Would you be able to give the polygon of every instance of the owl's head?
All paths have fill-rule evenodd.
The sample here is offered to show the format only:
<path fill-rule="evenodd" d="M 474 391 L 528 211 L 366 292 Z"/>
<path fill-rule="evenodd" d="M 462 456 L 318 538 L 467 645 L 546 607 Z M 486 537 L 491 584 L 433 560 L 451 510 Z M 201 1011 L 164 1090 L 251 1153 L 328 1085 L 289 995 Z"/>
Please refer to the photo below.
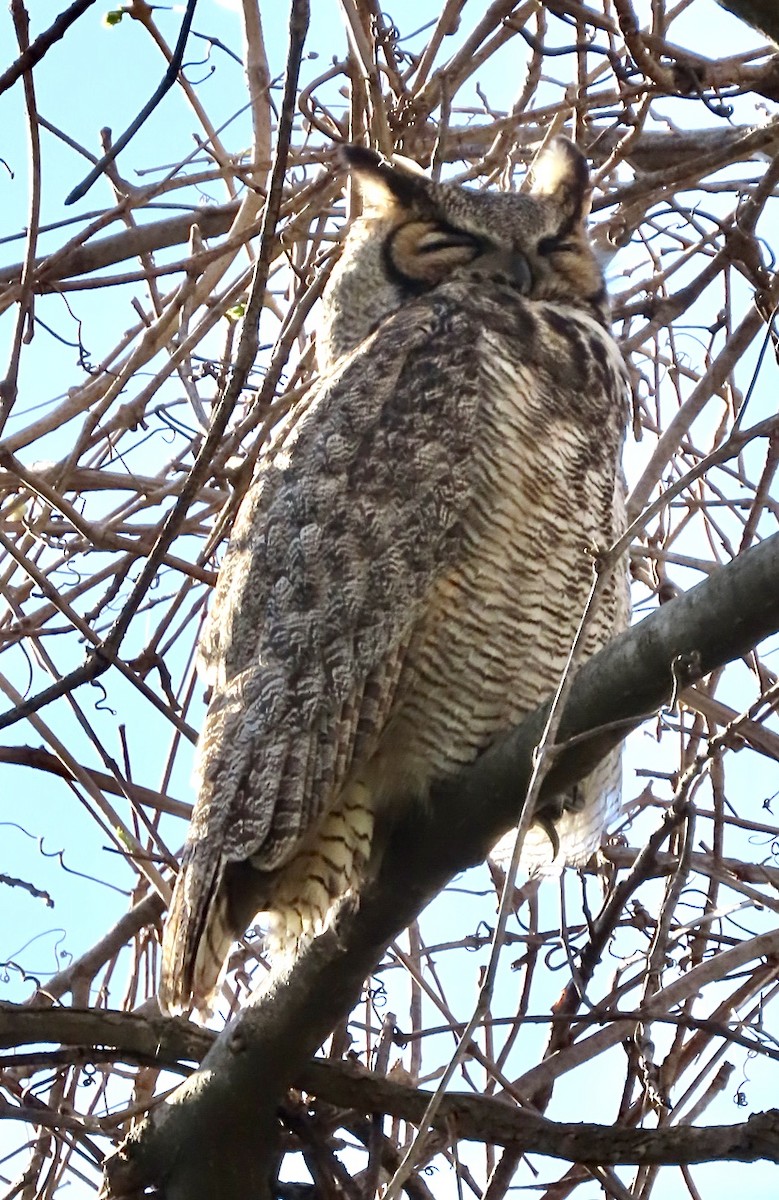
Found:
<path fill-rule="evenodd" d="M 483 286 L 501 285 L 531 300 L 542 300 L 597 309 L 605 299 L 603 278 L 585 229 L 590 203 L 590 182 L 586 158 L 567 138 L 557 136 L 537 157 L 532 168 L 530 190 L 520 193 L 481 192 L 453 184 L 436 182 L 408 166 L 388 162 L 366 147 L 346 146 L 339 152 L 362 197 L 363 214 L 352 227 L 325 298 L 325 317 L 319 340 L 319 365 L 325 368 L 356 347 L 387 316 L 409 300 L 458 278 Z"/>

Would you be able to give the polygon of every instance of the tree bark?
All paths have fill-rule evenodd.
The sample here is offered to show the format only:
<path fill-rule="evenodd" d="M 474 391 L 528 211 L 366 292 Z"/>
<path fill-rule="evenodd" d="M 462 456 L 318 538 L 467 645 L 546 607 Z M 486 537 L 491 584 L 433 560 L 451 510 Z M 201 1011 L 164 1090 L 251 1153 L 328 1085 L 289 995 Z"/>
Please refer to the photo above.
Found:
<path fill-rule="evenodd" d="M 562 1123 L 524 1111 L 503 1099 L 472 1093 L 447 1094 L 432 1122 L 443 1134 L 455 1123 L 460 1139 L 485 1142 L 580 1163 L 647 1165 L 656 1164 L 674 1165 L 713 1161 L 755 1161 L 761 1158 L 779 1163 L 779 1110 L 751 1115 L 745 1123 L 704 1128 L 681 1125 L 652 1130 L 587 1123 Z M 108 1046 L 116 1047 L 131 1060 L 155 1061 L 157 1066 L 175 1069 L 181 1059 L 202 1059 L 216 1035 L 183 1019 L 149 1018 L 118 1011 L 61 1009 L 38 1010 L 0 1002 L 0 1047 L 53 1041 L 82 1050 L 85 1045 L 96 1047 L 91 1061 L 98 1062 Z M 330 1105 L 360 1114 L 381 1113 L 419 1125 L 431 1093 L 370 1071 L 353 1062 L 319 1058 L 306 1064 L 293 1084 Z M 627 1030 L 633 1030 L 638 1015 L 625 1013 L 621 1019 Z M 13 1118 L 16 1109 L 9 1104 L 6 1115 Z"/>
<path fill-rule="evenodd" d="M 718 0 L 719 4 L 738 18 L 769 39 L 779 47 L 779 8 L 774 0 Z"/>

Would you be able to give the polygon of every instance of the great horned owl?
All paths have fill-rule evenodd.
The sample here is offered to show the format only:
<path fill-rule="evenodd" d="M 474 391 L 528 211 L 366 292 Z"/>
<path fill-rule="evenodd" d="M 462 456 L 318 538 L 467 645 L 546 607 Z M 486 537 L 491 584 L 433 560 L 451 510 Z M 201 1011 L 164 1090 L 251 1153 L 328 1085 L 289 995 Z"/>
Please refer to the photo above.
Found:
<path fill-rule="evenodd" d="M 591 583 L 590 547 L 609 545 L 623 527 L 619 463 L 626 411 L 623 363 L 609 332 L 603 279 L 585 232 L 590 180 L 583 155 L 566 139 L 556 139 L 538 158 L 528 194 L 493 194 L 436 182 L 357 147 L 342 153 L 362 196 L 364 214 L 352 227 L 325 298 L 318 340 L 320 379 L 303 416 L 278 435 L 239 511 L 200 651 L 213 692 L 198 751 L 199 792 L 165 935 L 161 1000 L 167 1010 L 208 1009 L 232 943 L 260 911 L 268 912 L 275 942 L 290 945 L 321 927 L 336 899 L 358 886 L 369 860 L 376 812 L 423 798 L 433 783 L 453 776 L 546 696 L 557 683 Z M 560 858 L 586 857 L 600 836 L 614 782 L 613 761 L 547 812 L 557 821 Z M 626 622 L 625 584 L 613 581 L 589 631 L 585 652 L 592 653 Z"/>

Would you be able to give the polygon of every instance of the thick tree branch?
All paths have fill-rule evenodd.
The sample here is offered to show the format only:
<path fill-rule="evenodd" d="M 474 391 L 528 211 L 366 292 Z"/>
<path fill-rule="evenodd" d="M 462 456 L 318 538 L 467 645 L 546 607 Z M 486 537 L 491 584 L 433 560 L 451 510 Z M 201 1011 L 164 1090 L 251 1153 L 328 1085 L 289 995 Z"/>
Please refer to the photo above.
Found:
<path fill-rule="evenodd" d="M 0 1002 L 0 1049 L 50 1043 L 68 1046 L 98 1047 L 117 1050 L 131 1061 L 136 1057 L 155 1058 L 161 1067 L 174 1068 L 183 1062 L 200 1063 L 217 1036 L 211 1031 L 184 1019 L 172 1019 L 159 1015 L 152 1017 L 116 1010 L 69 1008 L 46 1008 Z"/>
<path fill-rule="evenodd" d="M 661 1130 L 631 1129 L 591 1123 L 560 1123 L 522 1110 L 502 1100 L 476 1094 L 451 1093 L 444 1098 L 434 1118 L 435 1127 L 445 1132 L 455 1127 L 462 1140 L 485 1141 L 574 1162 L 600 1164 L 673 1164 L 719 1160 L 755 1161 L 758 1157 L 779 1162 L 779 1110 L 754 1115 L 745 1124 L 705 1128 L 667 1127 Z M 298 1080 L 309 1092 L 326 1094 L 328 1102 L 365 1111 L 383 1112 L 418 1125 L 422 1121 L 430 1096 L 429 1092 L 399 1083 L 350 1064 L 322 1059 L 311 1063 Z"/>
<path fill-rule="evenodd" d="M 190 212 L 133 226 L 120 232 L 93 239 L 57 257 L 56 273 L 51 278 L 46 274 L 47 255 L 36 259 L 34 268 L 39 274 L 36 280 L 36 287 L 42 290 L 48 285 L 76 276 L 92 273 L 126 260 L 188 242 L 193 226 L 197 225 L 203 238 L 217 237 L 229 231 L 239 209 L 239 202 L 233 201 L 219 206 L 206 206 Z M 0 269 L 0 283 L 12 283 L 20 280 L 22 264 L 15 264 Z M 242 235 L 246 241 L 255 231 L 251 229 Z"/>
<path fill-rule="evenodd" d="M 779 46 L 779 10 L 775 0 L 717 0 L 721 6 Z"/>
<path fill-rule="evenodd" d="M 219 1193 L 222 1200 L 263 1194 L 276 1137 L 276 1111 L 281 1095 L 337 1022 L 351 1009 L 366 978 L 389 943 L 456 873 L 482 860 L 498 837 L 515 823 L 546 713 L 545 705 L 489 750 L 462 777 L 435 795 L 428 809 L 410 808 L 390 831 L 379 869 L 363 888 L 358 907 L 343 905 L 334 926 L 310 944 L 286 975 L 272 978 L 266 991 L 250 1003 L 217 1040 L 200 1069 L 163 1104 L 108 1165 L 113 1196 L 125 1196 L 148 1182 L 164 1183 L 166 1200 L 196 1200 Z M 779 535 L 773 536 L 622 635 L 581 669 L 574 681 L 561 728 L 561 739 L 569 742 L 546 780 L 550 792 L 583 776 L 625 733 L 625 723 L 636 725 L 671 697 L 674 666 L 683 661 L 689 682 L 739 657 L 779 628 Z M 578 736 L 592 729 L 598 731 L 586 741 Z"/>
<path fill-rule="evenodd" d="M 582 1163 L 637 1164 L 676 1164 L 709 1161 L 754 1161 L 761 1158 L 779 1162 L 779 1111 L 754 1114 L 743 1124 L 697 1128 L 684 1125 L 651 1130 L 584 1123 L 560 1123 L 522 1110 L 507 1101 L 474 1093 L 451 1093 L 446 1097 L 434 1119 L 434 1127 L 445 1133 L 455 1124 L 460 1138 L 519 1148 L 522 1153 L 535 1153 Z M 175 1066 L 181 1059 L 200 1060 L 214 1041 L 215 1034 L 181 1019 L 149 1019 L 121 1012 L 94 1010 L 32 1010 L 16 1005 L 0 1004 L 0 1046 L 57 1041 L 67 1045 L 114 1046 L 130 1056 L 155 1059 L 162 1066 Z M 333 1106 L 360 1114 L 381 1113 L 419 1125 L 429 1100 L 429 1093 L 370 1071 L 346 1060 L 316 1059 L 306 1064 L 294 1081 L 295 1085 Z M 636 1014 L 624 1014 L 625 1029 L 633 1029 Z"/>

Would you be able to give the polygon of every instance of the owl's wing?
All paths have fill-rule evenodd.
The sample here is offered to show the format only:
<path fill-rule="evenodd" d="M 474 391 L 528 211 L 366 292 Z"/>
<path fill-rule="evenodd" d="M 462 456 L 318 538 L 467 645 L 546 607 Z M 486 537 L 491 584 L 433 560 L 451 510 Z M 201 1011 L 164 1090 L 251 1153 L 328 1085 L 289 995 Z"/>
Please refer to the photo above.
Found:
<path fill-rule="evenodd" d="M 403 643 L 435 578 L 457 555 L 461 516 L 469 500 L 473 441 L 477 422 L 478 317 L 439 294 L 420 298 L 390 318 L 322 383 L 301 420 L 262 466 L 241 508 L 220 575 L 201 654 L 214 689 L 199 748 L 199 792 L 166 934 L 169 978 L 190 971 L 227 863 L 249 859 L 260 869 L 272 870 L 288 859 L 322 809 L 328 805 L 354 763 L 370 749 L 388 716 Z"/>

